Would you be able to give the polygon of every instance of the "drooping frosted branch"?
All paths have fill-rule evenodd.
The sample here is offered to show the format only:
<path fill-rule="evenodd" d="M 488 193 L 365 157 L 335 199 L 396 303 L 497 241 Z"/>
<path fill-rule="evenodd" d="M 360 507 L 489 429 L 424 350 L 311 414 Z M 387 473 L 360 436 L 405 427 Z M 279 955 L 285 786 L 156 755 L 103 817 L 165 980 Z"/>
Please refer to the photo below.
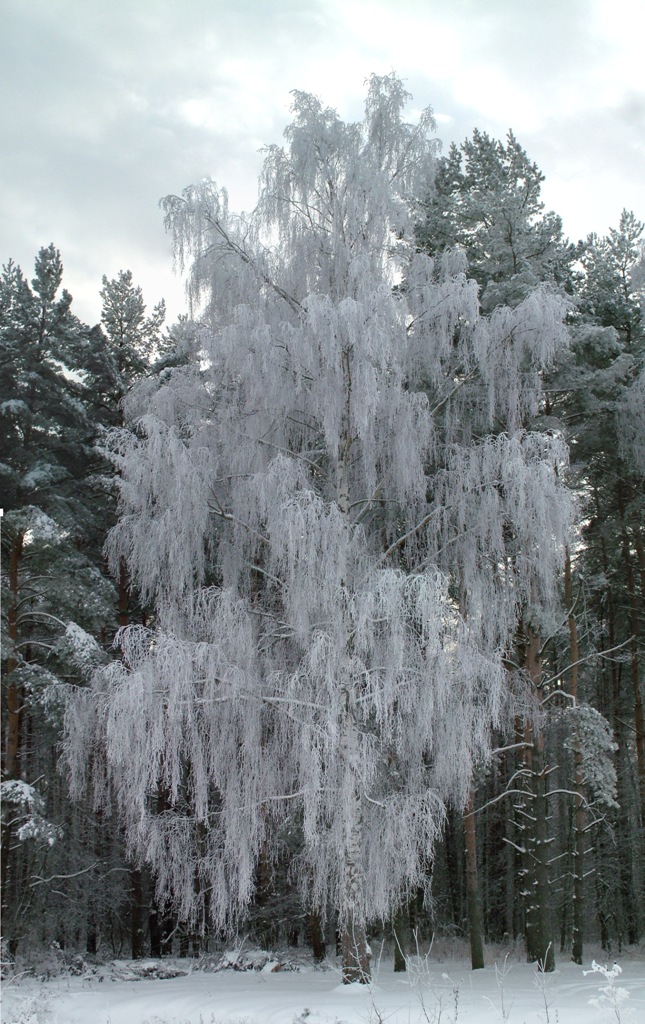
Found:
<path fill-rule="evenodd" d="M 371 79 L 364 122 L 347 125 L 315 98 L 297 92 L 285 146 L 267 150 L 258 208 L 246 219 L 229 214 L 225 193 L 208 181 L 164 203 L 179 259 L 191 260 L 191 293 L 205 310 L 198 365 L 172 370 L 153 386 L 144 383 L 128 401 L 135 428 L 114 435 L 109 444 L 121 474 L 121 518 L 107 545 L 113 567 L 125 559 L 134 582 L 155 611 L 154 630 L 128 629 L 120 635 L 123 662 L 99 674 L 69 711 L 67 753 L 75 787 L 83 786 L 88 750 L 97 751 L 93 775 L 96 801 L 117 800 L 132 850 L 151 861 L 161 885 L 188 918 L 196 915 L 206 890 L 217 926 L 231 925 L 243 912 L 252 890 L 255 863 L 287 811 L 301 822 L 301 847 L 294 868 L 305 896 L 357 922 L 388 913 L 407 889 L 422 883 L 447 800 L 463 807 L 475 760 L 485 757 L 491 728 L 502 719 L 508 693 L 505 663 L 521 607 L 530 600 L 546 614 L 554 594 L 553 577 L 568 515 L 557 471 L 567 456 L 559 440 L 521 429 L 539 404 L 539 372 L 564 340 L 560 302 L 542 291 L 517 307 L 482 319 L 461 252 L 446 253 L 437 263 L 413 251 L 414 195 L 422 195 L 433 174 L 429 111 L 413 127 L 401 119 L 406 93 L 395 76 Z"/>

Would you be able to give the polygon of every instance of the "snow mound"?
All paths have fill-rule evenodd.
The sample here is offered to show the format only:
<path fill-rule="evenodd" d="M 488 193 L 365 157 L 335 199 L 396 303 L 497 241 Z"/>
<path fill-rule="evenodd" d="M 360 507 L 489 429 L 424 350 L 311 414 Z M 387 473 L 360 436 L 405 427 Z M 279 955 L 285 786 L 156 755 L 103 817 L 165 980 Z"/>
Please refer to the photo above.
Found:
<path fill-rule="evenodd" d="M 135 961 L 130 964 L 130 971 L 136 978 L 147 979 L 166 979 L 186 976 L 188 971 L 166 962 L 158 960 L 150 960 L 148 961 Z"/>
<path fill-rule="evenodd" d="M 282 971 L 301 971 L 301 965 L 296 961 L 286 958 L 277 956 L 274 952 L 267 951 L 257 948 L 252 948 L 245 950 L 241 949 L 226 950 L 213 970 L 218 971 L 228 970 L 241 971 L 260 971 L 264 973 L 276 973 Z"/>

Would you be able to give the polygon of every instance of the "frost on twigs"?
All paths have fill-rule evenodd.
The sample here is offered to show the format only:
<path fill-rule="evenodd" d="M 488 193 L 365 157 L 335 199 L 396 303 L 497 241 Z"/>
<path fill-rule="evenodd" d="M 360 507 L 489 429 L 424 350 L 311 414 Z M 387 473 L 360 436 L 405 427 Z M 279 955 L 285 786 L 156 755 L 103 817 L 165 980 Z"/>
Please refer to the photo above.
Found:
<path fill-rule="evenodd" d="M 593 801 L 603 809 L 617 808 L 617 779 L 613 756 L 618 748 L 613 738 L 611 727 L 605 718 L 594 708 L 584 703 L 575 707 L 566 709 L 563 715 L 571 730 L 571 734 L 564 744 L 567 749 L 579 751 L 581 756 L 584 782 L 588 788 Z"/>
<path fill-rule="evenodd" d="M 2 806 L 2 823 L 9 822 L 16 827 L 16 834 L 19 841 L 35 840 L 46 846 L 53 846 L 63 835 L 63 828 L 46 820 L 43 815 L 45 804 L 43 798 L 33 786 L 21 780 L 7 780 L 0 783 L 0 802 Z"/>
<path fill-rule="evenodd" d="M 198 363 L 166 372 L 155 388 L 144 384 L 128 401 L 137 426 L 113 435 L 109 445 L 121 474 L 121 518 L 107 545 L 113 567 L 125 558 L 133 583 L 155 609 L 154 630 L 131 626 L 119 635 L 123 661 L 101 671 L 68 709 L 66 751 L 75 793 L 91 778 L 97 803 L 114 798 L 122 814 L 130 849 L 151 863 L 160 888 L 184 920 L 199 918 L 206 892 L 216 926 L 234 928 L 252 896 L 257 858 L 276 853 L 272 840 L 288 814 L 301 826 L 292 872 L 309 907 L 334 907 L 362 950 L 365 920 L 389 915 L 412 888 L 422 884 L 448 800 L 463 808 L 474 761 L 486 755 L 491 727 L 502 721 L 507 681 L 503 653 L 512 646 L 520 608 L 529 601 L 546 613 L 569 516 L 558 474 L 567 454 L 558 438 L 518 429 L 539 401 L 539 370 L 563 341 L 561 307 L 545 293 L 484 320 L 459 252 L 434 262 L 414 252 L 415 195 L 423 195 L 432 179 L 434 148 L 429 111 L 413 126 L 402 119 L 405 91 L 393 75 L 370 80 L 364 122 L 347 125 L 315 98 L 296 91 L 285 146 L 267 149 L 258 207 L 248 218 L 231 216 L 224 193 L 207 181 L 163 202 L 179 257 L 191 263 L 191 295 L 204 304 Z"/>
<path fill-rule="evenodd" d="M 616 984 L 616 980 L 622 973 L 622 968 L 615 962 L 611 968 L 592 961 L 591 969 L 583 972 L 584 976 L 595 973 L 602 975 L 607 983 L 599 986 L 599 996 L 588 1000 L 589 1004 L 599 1009 L 605 1009 L 611 1012 L 613 1019 L 619 1022 L 625 1018 L 624 1004 L 629 998 L 630 994 L 628 989 Z"/>
<path fill-rule="evenodd" d="M 64 634 L 57 640 L 56 651 L 59 656 L 68 659 L 72 665 L 85 677 L 98 666 L 104 659 L 104 654 L 96 640 L 76 623 L 68 621 Z"/>
<path fill-rule="evenodd" d="M 625 393 L 618 410 L 620 429 L 619 433 L 621 453 L 624 458 L 629 459 L 639 475 L 645 476 L 645 432 L 643 428 L 643 410 L 645 406 L 645 369 L 642 369 Z"/>

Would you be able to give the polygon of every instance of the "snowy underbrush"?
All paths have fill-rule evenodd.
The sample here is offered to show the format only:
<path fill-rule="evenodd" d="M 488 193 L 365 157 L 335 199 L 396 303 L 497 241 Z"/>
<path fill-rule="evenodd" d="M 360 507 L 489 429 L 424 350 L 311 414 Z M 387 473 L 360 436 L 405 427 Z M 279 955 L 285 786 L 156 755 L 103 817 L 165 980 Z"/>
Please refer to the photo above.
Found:
<path fill-rule="evenodd" d="M 243 945 L 197 959 L 167 958 L 160 960 L 99 960 L 53 949 L 30 974 L 17 971 L 4 982 L 2 1024 L 297 1024 L 501 1024 L 632 1024 L 645 1019 L 645 958 L 634 949 L 622 959 L 622 966 L 588 959 L 585 969 L 562 959 L 556 971 L 547 974 L 519 959 L 517 951 L 506 949 L 486 970 L 471 972 L 468 956 L 451 958 L 438 942 L 429 953 L 408 957 L 406 973 L 394 973 L 392 957 L 375 948 L 371 985 L 342 985 L 340 963 L 332 956 L 319 971 L 310 959 L 294 950 L 278 953 Z"/>
<path fill-rule="evenodd" d="M 405 958 L 414 962 L 421 957 L 430 963 L 439 964 L 446 962 L 469 962 L 471 954 L 469 938 L 458 935 L 436 933 L 432 939 L 427 953 L 421 952 L 421 942 L 415 954 L 414 949 L 415 943 L 413 938 L 411 956 Z M 485 967 L 492 967 L 503 962 L 516 963 L 526 963 L 526 948 L 522 938 L 513 941 L 494 943 L 487 943 L 484 948 Z M 383 943 L 381 959 L 391 959 L 394 955 L 394 944 Z M 381 949 L 381 943 L 372 942 L 377 951 Z"/>
<path fill-rule="evenodd" d="M 577 985 L 576 1006 L 557 1004 L 566 997 L 559 984 L 563 971 L 545 972 L 540 964 L 533 964 L 532 988 L 534 995 L 531 1019 L 543 1024 L 553 1024 L 585 1022 L 625 1024 L 642 1020 L 641 1011 L 629 1006 L 630 991 L 621 981 L 623 968 L 615 961 L 612 966 L 592 960 L 590 969 L 586 970 L 567 962 L 567 973 L 580 971 L 583 977 L 592 976 L 596 984 Z M 441 955 L 437 956 L 433 947 L 431 960 L 430 954 L 406 957 L 406 972 L 411 988 L 415 991 L 419 1010 L 416 1024 L 476 1024 L 468 1011 L 460 1016 L 460 994 L 473 986 L 473 974 L 467 976 L 441 970 Z M 514 947 L 512 951 L 507 950 L 501 959 L 493 957 L 492 962 L 497 994 L 483 996 L 493 1014 L 485 1019 L 511 1023 L 518 1019 L 514 1010 L 518 989 L 513 975 L 518 950 Z M 368 1024 L 384 1024 L 388 1015 L 380 1012 L 376 1000 Z M 634 951 L 627 958 L 640 963 L 644 960 L 642 950 Z M 639 990 L 645 989 L 645 972 L 641 973 Z M 488 965 L 491 951 L 485 959 Z M 638 1001 L 643 1008 L 645 999 Z"/>
<path fill-rule="evenodd" d="M 3 958 L 2 971 L 3 985 L 19 983 L 22 978 L 31 978 L 43 982 L 62 977 L 78 977 L 82 978 L 99 977 L 104 964 L 102 958 L 80 952 L 63 950 L 56 941 L 47 946 L 37 946 L 28 948 L 14 957 Z"/>
<path fill-rule="evenodd" d="M 301 971 L 305 965 L 305 959 L 297 956 L 263 950 L 258 948 L 245 949 L 240 947 L 223 952 L 215 961 L 210 969 L 214 971 L 230 970 L 241 971 L 262 971 L 266 973 L 276 973 L 280 971 Z M 209 969 L 205 964 L 201 969 Z"/>
<path fill-rule="evenodd" d="M 206 954 L 193 958 L 165 957 L 161 959 L 149 958 L 138 960 L 119 958 L 106 959 L 96 955 L 65 951 L 55 942 L 49 946 L 29 950 L 16 958 L 2 957 L 2 975 L 4 983 L 15 985 L 24 977 L 44 982 L 57 978 L 73 977 L 100 981 L 134 981 L 146 979 L 158 979 L 162 980 L 184 976 L 198 971 L 207 972 L 234 971 L 288 972 L 301 971 L 311 964 L 311 958 L 297 955 L 295 950 L 274 951 L 241 945 L 224 951 Z"/>
<path fill-rule="evenodd" d="M 9 1017 L 5 1014 L 3 1005 L 2 1024 L 48 1024 L 52 1019 L 52 1008 L 45 993 L 35 995 L 23 996 L 10 1000 Z M 3 992 L 3 1004 L 7 1002 Z"/>
<path fill-rule="evenodd" d="M 625 1019 L 624 1014 L 629 1012 L 625 1005 L 630 996 L 629 990 L 624 986 L 620 984 L 619 979 L 623 972 L 621 966 L 615 963 L 610 967 L 592 961 L 591 970 L 582 972 L 586 975 L 597 974 L 604 978 L 604 982 L 600 984 L 597 996 L 589 1000 L 590 1005 L 601 1011 L 606 1010 L 610 1016 L 618 1021 Z"/>
<path fill-rule="evenodd" d="M 118 984 L 126 982 L 155 981 L 183 978 L 193 973 L 256 972 L 263 974 L 283 972 L 299 972 L 307 968 L 310 958 L 300 957 L 293 951 L 269 951 L 242 945 L 219 953 L 205 954 L 197 958 L 174 958 L 133 960 L 119 959 L 103 960 L 97 956 L 63 951 L 57 942 L 48 947 L 30 951 L 28 955 L 12 959 L 3 955 L 3 1007 L 0 1013 L 0 1024 L 54 1024 L 59 1018 L 58 1004 L 61 990 L 60 985 L 73 980 L 81 983 L 87 991 L 96 983 Z M 185 1024 L 177 1019 L 156 1014 L 143 1020 L 133 1017 L 132 1024 Z M 201 1014 L 194 1024 L 222 1024 L 213 1015 L 205 1017 Z M 250 1024 L 244 1017 L 226 1024 Z M 56 995 L 52 995 L 52 982 L 60 983 Z M 186 1024 L 193 1024 L 192 1020 L 186 1019 Z"/>
<path fill-rule="evenodd" d="M 2 973 L 3 985 L 18 983 L 21 978 L 28 977 L 43 981 L 62 976 L 79 977 L 97 975 L 99 960 L 91 955 L 64 951 L 56 941 L 47 946 L 36 946 L 27 948 L 14 957 L 3 954 L 2 963 Z"/>

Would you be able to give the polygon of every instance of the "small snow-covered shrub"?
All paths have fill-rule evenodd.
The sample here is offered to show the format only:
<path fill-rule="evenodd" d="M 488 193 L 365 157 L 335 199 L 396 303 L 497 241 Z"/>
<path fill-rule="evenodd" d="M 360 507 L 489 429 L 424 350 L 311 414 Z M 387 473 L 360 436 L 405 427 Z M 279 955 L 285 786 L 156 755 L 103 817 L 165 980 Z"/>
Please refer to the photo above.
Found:
<path fill-rule="evenodd" d="M 599 964 L 593 959 L 590 971 L 583 971 L 584 975 L 599 973 L 605 978 L 606 984 L 600 985 L 598 990 L 600 995 L 589 1000 L 589 1004 L 599 1009 L 606 1009 L 610 1011 L 611 1017 L 620 1023 L 623 1018 L 621 1014 L 621 1009 L 630 995 L 628 988 L 616 985 L 616 980 L 622 973 L 622 968 L 615 962 L 611 968 Z"/>
<path fill-rule="evenodd" d="M 11 1002 L 3 1008 L 2 1020 L 4 1024 L 45 1024 L 51 1020 L 51 1009 L 47 1000 L 42 995 L 18 997 L 15 1002 Z"/>

